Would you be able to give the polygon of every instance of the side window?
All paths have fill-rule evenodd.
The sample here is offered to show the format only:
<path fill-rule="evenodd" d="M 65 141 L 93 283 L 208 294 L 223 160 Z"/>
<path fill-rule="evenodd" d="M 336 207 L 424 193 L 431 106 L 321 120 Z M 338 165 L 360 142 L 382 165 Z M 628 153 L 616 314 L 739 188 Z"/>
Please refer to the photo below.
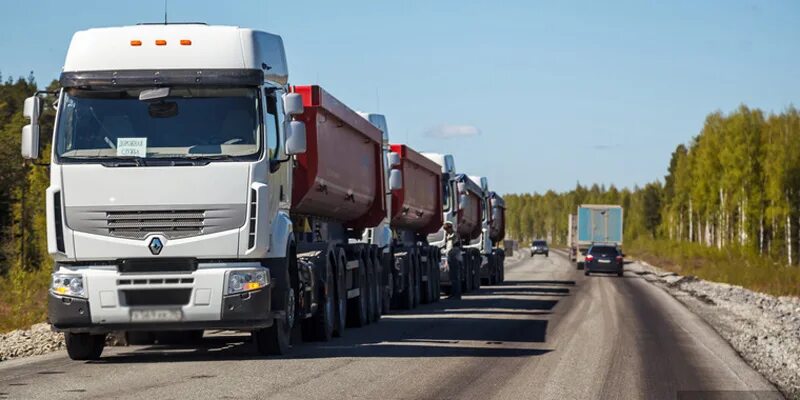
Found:
<path fill-rule="evenodd" d="M 270 159 L 279 157 L 280 139 L 280 134 L 279 105 L 280 97 L 279 97 L 276 89 L 272 88 L 264 88 L 266 106 L 265 127 L 269 152 L 268 153 Z"/>

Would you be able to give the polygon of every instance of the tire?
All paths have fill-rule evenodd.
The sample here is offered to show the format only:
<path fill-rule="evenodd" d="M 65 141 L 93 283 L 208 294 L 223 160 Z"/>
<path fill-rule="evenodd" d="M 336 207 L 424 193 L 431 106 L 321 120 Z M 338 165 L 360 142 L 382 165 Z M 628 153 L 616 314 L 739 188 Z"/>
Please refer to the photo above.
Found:
<path fill-rule="evenodd" d="M 66 346 L 69 358 L 73 360 L 83 361 L 86 360 L 96 360 L 100 358 L 105 345 L 106 334 L 94 335 L 86 333 L 66 333 L 65 338 Z"/>
<path fill-rule="evenodd" d="M 371 249 L 368 249 L 364 255 L 365 259 L 367 282 L 367 295 L 368 307 L 367 318 L 369 324 L 375 321 L 375 317 L 377 305 L 376 297 L 377 295 L 377 288 L 375 271 Z"/>
<path fill-rule="evenodd" d="M 624 275 L 624 270 L 620 270 L 617 274 L 618 277 L 623 277 Z"/>
<path fill-rule="evenodd" d="M 260 355 L 285 355 L 290 351 L 292 331 L 294 327 L 296 314 L 296 293 L 291 275 L 296 272 L 291 268 L 287 268 L 286 283 L 287 287 L 283 288 L 276 287 L 273 292 L 281 296 L 284 307 L 282 316 L 274 320 L 272 326 L 256 330 L 251 333 L 258 352 Z M 289 251 L 290 257 L 294 257 L 294 251 Z"/>
<path fill-rule="evenodd" d="M 472 285 L 473 284 L 472 273 L 473 268 L 472 265 L 472 257 L 469 251 L 463 253 L 463 258 L 464 262 L 462 266 L 462 277 L 464 281 L 463 289 L 463 293 L 469 293 L 473 290 Z"/>
<path fill-rule="evenodd" d="M 413 309 L 415 300 L 414 301 L 413 272 L 413 262 L 411 258 L 411 253 L 409 252 L 402 258 L 403 282 L 403 292 L 400 298 L 400 308 L 407 310 Z"/>
<path fill-rule="evenodd" d="M 584 270 L 584 275 L 587 276 L 591 275 L 590 274 L 590 271 L 587 269 Z"/>
<path fill-rule="evenodd" d="M 337 251 L 337 263 L 333 266 L 335 277 L 335 315 L 333 337 L 343 337 L 345 328 L 346 328 L 347 316 L 347 293 L 345 276 L 346 260 L 344 250 L 340 248 Z"/>
<path fill-rule="evenodd" d="M 414 294 L 414 308 L 416 308 L 420 305 L 421 301 L 422 293 L 421 268 L 421 258 L 419 252 L 415 250 L 413 258 L 414 262 L 414 270 L 413 278 L 414 288 L 413 292 Z"/>
<path fill-rule="evenodd" d="M 395 279 L 392 266 L 393 266 L 391 251 L 387 254 L 381 253 L 378 259 L 379 259 L 383 268 L 383 277 L 385 286 L 381 288 L 383 294 L 382 307 L 381 313 L 385 315 L 390 313 L 390 311 L 393 299 L 394 289 L 394 279 Z"/>
<path fill-rule="evenodd" d="M 480 270 L 482 261 L 481 255 L 477 251 L 474 254 L 474 271 L 473 269 L 474 277 L 473 286 L 474 290 L 479 290 L 481 286 Z"/>
<path fill-rule="evenodd" d="M 421 247 L 420 264 L 420 269 L 422 272 L 420 279 L 421 288 L 420 289 L 421 295 L 420 304 L 429 304 L 433 302 L 433 296 L 432 289 L 433 279 L 431 266 L 432 262 L 430 249 L 426 247 Z M 427 277 L 427 280 L 422 281 L 422 276 Z M 422 261 L 423 254 L 426 260 Z"/>
<path fill-rule="evenodd" d="M 548 259 L 549 257 L 549 252 L 545 253 L 545 255 Z"/>
<path fill-rule="evenodd" d="M 372 319 L 375 322 L 379 321 L 381 317 L 383 308 L 384 293 L 383 266 L 378 255 L 380 250 L 376 246 L 370 253 L 371 263 L 372 261 L 373 277 L 373 281 L 372 296 L 375 306 L 373 310 Z"/>
<path fill-rule="evenodd" d="M 577 262 L 576 264 L 576 268 L 579 270 L 583 270 L 585 267 L 584 263 L 582 262 Z"/>
<path fill-rule="evenodd" d="M 434 303 L 439 302 L 441 293 L 440 282 L 440 272 L 439 265 L 441 257 L 440 255 L 440 251 L 438 247 L 430 247 L 430 254 L 431 264 L 430 266 L 433 283 L 431 287 L 432 293 L 432 299 Z"/>
<path fill-rule="evenodd" d="M 462 264 L 458 261 L 456 252 L 459 250 L 453 248 L 448 254 L 448 260 L 450 280 L 451 284 L 449 294 L 450 298 L 457 299 L 461 299 L 462 293 L 462 287 L 461 283 L 462 279 Z"/>
<path fill-rule="evenodd" d="M 324 287 L 320 288 L 320 306 L 317 312 L 310 321 L 312 335 L 312 339 L 325 342 L 330 341 L 333 335 L 335 324 L 336 305 L 335 298 L 335 277 L 333 265 L 333 256 L 329 255 L 326 260 L 325 271 L 325 280 Z"/>
<path fill-rule="evenodd" d="M 363 253 L 359 252 L 356 255 L 359 264 L 357 272 L 357 280 L 359 292 L 358 298 L 348 299 L 348 314 L 349 318 L 347 326 L 360 327 L 366 326 L 369 322 L 368 315 L 369 311 L 368 296 L 367 267 L 363 257 Z"/>

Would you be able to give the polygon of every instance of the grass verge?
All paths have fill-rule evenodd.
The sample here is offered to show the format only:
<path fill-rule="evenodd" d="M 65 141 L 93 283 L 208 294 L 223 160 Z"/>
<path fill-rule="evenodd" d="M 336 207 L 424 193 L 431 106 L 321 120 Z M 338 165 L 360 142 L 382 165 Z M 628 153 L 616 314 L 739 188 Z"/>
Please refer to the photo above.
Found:
<path fill-rule="evenodd" d="M 781 264 L 772 259 L 754 254 L 742 248 L 732 247 L 720 250 L 714 247 L 709 247 L 696 243 L 678 242 L 666 240 L 650 240 L 640 239 L 625 244 L 625 253 L 659 267 L 683 275 L 692 275 L 708 281 L 727 283 L 744 287 L 748 289 L 777 296 L 800 296 L 800 268 Z"/>
<path fill-rule="evenodd" d="M 46 269 L 35 271 L 26 271 L 18 267 L 12 267 L 8 274 L 0 278 L 0 333 L 18 329 L 26 329 L 34 324 L 45 321 L 47 310 L 47 294 L 50 278 L 50 271 Z"/>

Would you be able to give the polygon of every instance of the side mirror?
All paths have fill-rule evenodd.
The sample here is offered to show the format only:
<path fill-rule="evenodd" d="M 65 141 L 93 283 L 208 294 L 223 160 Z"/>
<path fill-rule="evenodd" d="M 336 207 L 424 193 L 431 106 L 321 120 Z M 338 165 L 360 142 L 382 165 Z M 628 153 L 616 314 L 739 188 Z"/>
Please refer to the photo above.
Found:
<path fill-rule="evenodd" d="M 39 97 L 33 96 L 25 99 L 23 110 L 23 115 L 30 119 L 31 123 L 23 127 L 21 134 L 21 153 L 23 158 L 28 159 L 37 159 L 39 155 L 39 125 L 38 121 L 41 111 L 42 102 Z"/>
<path fill-rule="evenodd" d="M 291 121 L 288 126 L 288 136 L 285 145 L 285 150 L 287 155 L 294 155 L 306 153 L 307 142 L 306 141 L 306 133 L 305 124 L 300 121 Z"/>
<path fill-rule="evenodd" d="M 468 196 L 464 194 L 463 194 L 459 196 L 459 209 L 466 209 L 468 206 Z"/>
<path fill-rule="evenodd" d="M 393 152 L 389 152 L 387 155 L 387 160 L 390 168 L 392 168 L 399 167 L 401 163 L 400 157 L 398 153 Z"/>
<path fill-rule="evenodd" d="M 402 178 L 402 172 L 397 169 L 391 169 L 389 176 L 389 190 L 393 191 L 402 189 L 403 185 Z"/>
<path fill-rule="evenodd" d="M 284 113 L 287 115 L 298 115 L 303 114 L 304 110 L 302 95 L 295 93 L 288 93 L 283 96 L 283 101 Z"/>

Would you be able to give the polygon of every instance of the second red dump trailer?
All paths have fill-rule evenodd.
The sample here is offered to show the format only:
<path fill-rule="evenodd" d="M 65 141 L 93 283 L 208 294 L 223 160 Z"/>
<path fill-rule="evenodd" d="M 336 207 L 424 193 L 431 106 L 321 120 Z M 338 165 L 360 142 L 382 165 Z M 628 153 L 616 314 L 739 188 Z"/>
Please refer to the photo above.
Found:
<path fill-rule="evenodd" d="M 397 275 L 405 278 L 400 282 L 395 282 L 396 305 L 404 309 L 412 308 L 418 304 L 438 301 L 440 293 L 439 288 L 438 273 L 440 254 L 439 247 L 428 245 L 427 236 L 441 229 L 443 217 L 441 193 L 440 187 L 442 174 L 440 166 L 406 145 L 400 144 L 391 144 L 391 152 L 397 154 L 400 163 L 392 167 L 401 171 L 402 183 L 401 187 L 392 191 L 392 199 L 390 219 L 393 236 L 393 246 L 395 257 L 395 269 L 399 268 L 410 273 Z M 412 288 L 403 292 L 402 288 Z"/>
<path fill-rule="evenodd" d="M 465 174 L 458 174 L 455 179 L 460 206 L 457 217 L 456 232 L 457 245 L 462 248 L 463 256 L 463 272 L 461 276 L 463 292 L 468 292 L 480 287 L 480 273 L 481 255 L 479 249 L 466 247 L 473 240 L 479 238 L 482 232 L 482 188 Z"/>

